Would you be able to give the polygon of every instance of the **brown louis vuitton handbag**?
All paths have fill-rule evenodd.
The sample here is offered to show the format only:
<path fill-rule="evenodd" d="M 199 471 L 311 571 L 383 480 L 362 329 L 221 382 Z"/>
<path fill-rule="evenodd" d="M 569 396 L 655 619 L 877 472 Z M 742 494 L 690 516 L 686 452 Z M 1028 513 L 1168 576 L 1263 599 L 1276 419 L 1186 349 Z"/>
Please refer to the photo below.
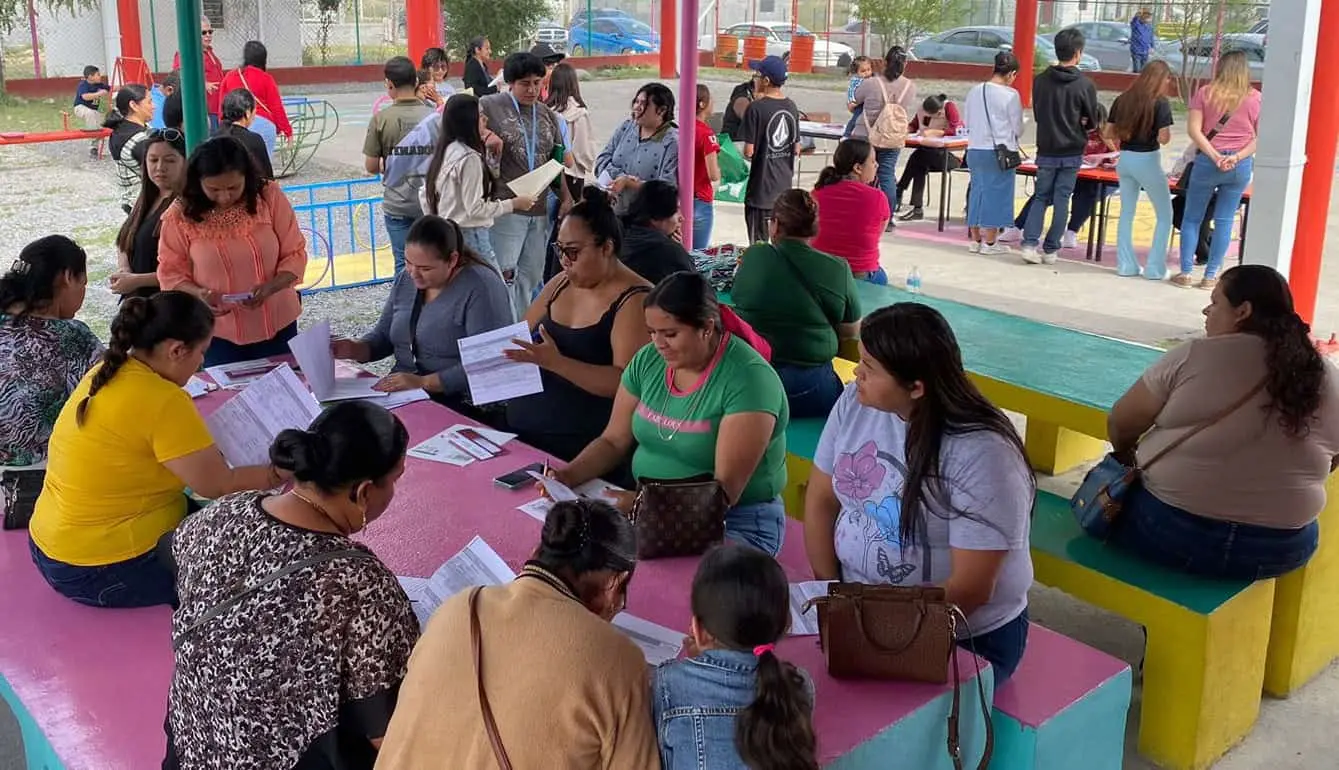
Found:
<path fill-rule="evenodd" d="M 629 517 L 637 532 L 637 556 L 641 559 L 699 555 L 724 539 L 726 513 L 730 503 L 718 481 L 709 475 L 679 480 L 639 479 L 638 491 Z"/>
<path fill-rule="evenodd" d="M 957 607 L 946 602 L 944 588 L 932 586 L 897 586 L 834 582 L 828 586 L 828 595 L 806 603 L 817 607 L 821 643 L 829 675 L 839 679 L 876 679 L 946 684 L 952 670 L 953 698 L 948 720 L 948 752 L 956 770 L 962 770 L 960 734 L 960 700 L 961 678 L 955 649 L 957 624 L 967 622 Z M 986 732 L 985 749 L 978 770 L 986 770 L 994 749 L 990 707 L 978 667 L 976 681 Z"/>

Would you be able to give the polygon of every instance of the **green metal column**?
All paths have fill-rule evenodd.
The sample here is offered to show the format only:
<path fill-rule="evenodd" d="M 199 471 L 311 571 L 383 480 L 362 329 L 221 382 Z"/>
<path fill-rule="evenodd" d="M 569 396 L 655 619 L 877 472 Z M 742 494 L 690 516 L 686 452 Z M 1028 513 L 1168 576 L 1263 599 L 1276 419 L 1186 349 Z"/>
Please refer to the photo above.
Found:
<path fill-rule="evenodd" d="M 208 138 L 209 128 L 203 67 L 203 52 L 201 36 L 201 22 L 202 12 L 200 0 L 176 0 L 178 36 L 178 47 L 181 67 L 180 71 L 186 136 L 188 152 Z"/>

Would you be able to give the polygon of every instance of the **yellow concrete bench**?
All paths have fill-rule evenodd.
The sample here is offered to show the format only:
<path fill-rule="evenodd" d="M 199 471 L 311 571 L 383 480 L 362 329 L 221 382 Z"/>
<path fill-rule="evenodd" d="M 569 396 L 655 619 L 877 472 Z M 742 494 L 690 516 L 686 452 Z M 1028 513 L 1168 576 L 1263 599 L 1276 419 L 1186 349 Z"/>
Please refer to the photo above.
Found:
<path fill-rule="evenodd" d="M 1153 565 L 1088 536 L 1077 526 L 1066 499 L 1039 491 L 1030 534 L 1036 580 L 1133 621 L 1147 629 L 1138 751 L 1163 766 L 1175 770 L 1203 770 L 1250 732 L 1259 711 L 1276 581 L 1217 581 L 1194 577 Z"/>
<path fill-rule="evenodd" d="M 787 514 L 793 518 L 802 519 L 805 492 L 812 467 L 812 460 L 826 420 L 817 418 L 792 420 L 787 428 L 787 485 L 781 494 Z M 837 357 L 832 364 L 843 384 L 854 380 L 856 363 L 852 360 Z"/>

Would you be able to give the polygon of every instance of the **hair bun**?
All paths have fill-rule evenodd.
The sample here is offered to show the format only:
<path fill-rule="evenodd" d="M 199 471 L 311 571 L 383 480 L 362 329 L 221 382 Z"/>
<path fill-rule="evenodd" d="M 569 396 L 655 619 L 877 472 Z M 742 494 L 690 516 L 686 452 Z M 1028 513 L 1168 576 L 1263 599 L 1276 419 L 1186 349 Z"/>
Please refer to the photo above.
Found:
<path fill-rule="evenodd" d="M 583 552 L 590 540 L 590 520 L 586 506 L 577 501 L 565 501 L 554 504 L 546 517 L 541 534 L 541 548 L 550 553 L 565 556 L 575 556 Z"/>
<path fill-rule="evenodd" d="M 587 185 L 583 187 L 581 202 L 589 206 L 607 208 L 612 209 L 612 204 L 606 191 L 594 185 Z"/>
<path fill-rule="evenodd" d="M 330 446 L 325 438 L 311 431 L 295 429 L 287 429 L 280 432 L 270 447 L 269 455 L 272 464 L 276 467 L 293 473 L 296 478 L 302 481 L 319 481 L 330 460 Z"/>

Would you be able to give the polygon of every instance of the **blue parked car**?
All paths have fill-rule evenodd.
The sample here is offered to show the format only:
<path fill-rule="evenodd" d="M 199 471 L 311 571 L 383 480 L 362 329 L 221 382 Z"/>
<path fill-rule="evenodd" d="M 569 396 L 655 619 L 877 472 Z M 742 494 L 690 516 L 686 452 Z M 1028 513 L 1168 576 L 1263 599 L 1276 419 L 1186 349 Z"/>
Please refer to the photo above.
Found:
<path fill-rule="evenodd" d="M 620 16 L 596 17 L 588 23 L 584 22 L 574 23 L 568 32 L 571 56 L 634 54 L 649 53 L 658 51 L 661 39 L 647 24 L 630 17 Z"/>

